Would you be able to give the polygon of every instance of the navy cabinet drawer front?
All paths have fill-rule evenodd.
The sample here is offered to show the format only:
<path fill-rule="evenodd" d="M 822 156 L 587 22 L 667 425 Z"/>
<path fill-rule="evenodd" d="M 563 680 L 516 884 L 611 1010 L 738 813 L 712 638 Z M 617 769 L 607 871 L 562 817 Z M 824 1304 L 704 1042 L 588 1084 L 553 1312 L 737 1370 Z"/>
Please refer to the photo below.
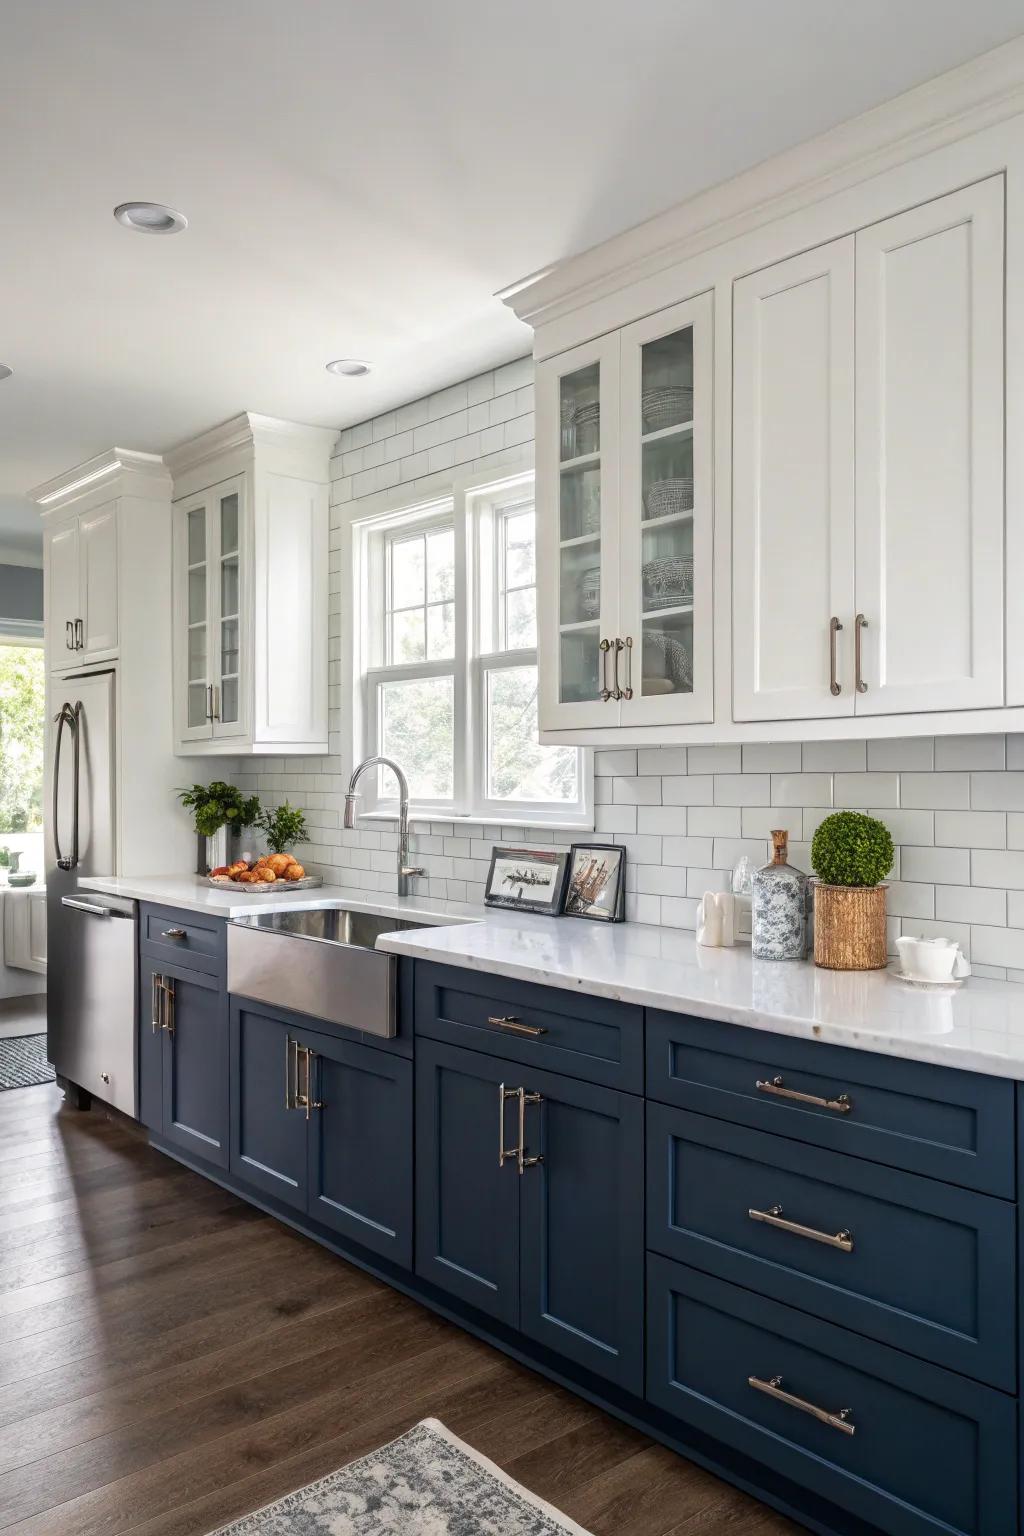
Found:
<path fill-rule="evenodd" d="M 648 1110 L 648 1248 L 1009 1391 L 1015 1390 L 1015 1208 L 1007 1202 L 792 1141 L 653 1103 Z M 792 1222 L 799 1232 L 777 1225 Z"/>
<path fill-rule="evenodd" d="M 226 928 L 224 919 L 205 918 L 193 913 L 142 904 L 140 910 L 140 945 L 150 957 L 184 965 L 194 970 L 220 975 L 226 973 Z"/>
<path fill-rule="evenodd" d="M 417 962 L 415 986 L 415 1032 L 522 1063 L 636 1093 L 643 1092 L 643 1014 L 641 1008 L 538 985 Z"/>
<path fill-rule="evenodd" d="M 744 1027 L 652 1010 L 647 1017 L 647 1093 L 656 1100 L 1007 1198 L 1014 1196 L 1014 1134 L 1013 1085 L 1008 1081 L 851 1049 L 797 1040 Z"/>
<path fill-rule="evenodd" d="M 891 1536 L 961 1533 L 965 1536 L 1009 1536 L 1016 1531 L 1015 1402 L 1011 1397 L 654 1255 L 649 1261 L 648 1396 L 651 1402 L 765 1464 Z M 831 1417 L 827 1423 L 811 1409 Z"/>

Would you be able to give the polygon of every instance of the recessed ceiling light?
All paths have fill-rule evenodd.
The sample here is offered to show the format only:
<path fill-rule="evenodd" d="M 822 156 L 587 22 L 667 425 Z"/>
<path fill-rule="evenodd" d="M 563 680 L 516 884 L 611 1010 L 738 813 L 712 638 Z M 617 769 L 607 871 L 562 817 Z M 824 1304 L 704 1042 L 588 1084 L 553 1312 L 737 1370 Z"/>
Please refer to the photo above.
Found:
<path fill-rule="evenodd" d="M 0 363 L 0 382 L 12 376 L 13 370 L 10 366 Z"/>
<path fill-rule="evenodd" d="M 371 372 L 371 364 L 366 361 L 348 358 L 350 359 L 337 359 L 326 363 L 326 370 L 334 375 L 346 377 L 361 377 Z"/>
<path fill-rule="evenodd" d="M 184 215 L 164 205 L 148 202 L 126 202 L 114 208 L 114 217 L 124 226 L 139 232 L 154 234 L 170 234 L 186 229 L 188 222 Z"/>

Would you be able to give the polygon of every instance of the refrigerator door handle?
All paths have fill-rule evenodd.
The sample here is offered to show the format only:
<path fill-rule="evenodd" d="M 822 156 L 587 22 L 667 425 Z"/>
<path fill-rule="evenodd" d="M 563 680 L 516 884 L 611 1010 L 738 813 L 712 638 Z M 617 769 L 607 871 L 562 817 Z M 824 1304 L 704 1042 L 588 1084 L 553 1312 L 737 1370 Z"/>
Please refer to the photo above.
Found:
<path fill-rule="evenodd" d="M 54 847 L 58 868 L 67 871 L 77 867 L 79 860 L 79 799 L 80 777 L 80 721 L 82 705 L 79 701 L 73 706 L 65 701 L 55 719 L 57 728 L 54 752 L 52 808 Z M 65 725 L 70 728 L 73 745 L 72 790 L 72 846 L 70 855 L 62 854 L 59 836 L 59 784 L 62 736 Z"/>

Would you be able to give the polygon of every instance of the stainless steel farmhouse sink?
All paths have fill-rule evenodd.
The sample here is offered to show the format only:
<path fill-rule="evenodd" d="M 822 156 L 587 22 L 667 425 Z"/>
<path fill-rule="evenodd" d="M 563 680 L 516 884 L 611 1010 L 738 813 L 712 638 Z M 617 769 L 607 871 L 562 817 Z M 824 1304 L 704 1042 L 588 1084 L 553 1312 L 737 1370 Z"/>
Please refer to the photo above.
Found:
<path fill-rule="evenodd" d="M 387 1038 L 395 1036 L 397 1024 L 396 978 L 398 957 L 374 949 L 378 935 L 436 925 L 429 922 L 395 918 L 344 908 L 318 908 L 295 911 L 255 913 L 230 920 L 227 925 L 228 992 Z"/>

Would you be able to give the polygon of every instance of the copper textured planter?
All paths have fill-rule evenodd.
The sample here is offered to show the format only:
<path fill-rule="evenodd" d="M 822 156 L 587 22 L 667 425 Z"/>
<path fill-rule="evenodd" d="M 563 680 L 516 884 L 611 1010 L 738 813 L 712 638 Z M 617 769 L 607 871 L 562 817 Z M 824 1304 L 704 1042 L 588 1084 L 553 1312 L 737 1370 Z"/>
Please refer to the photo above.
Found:
<path fill-rule="evenodd" d="M 886 906 L 886 886 L 864 887 L 845 887 L 816 882 L 814 886 L 814 958 L 817 966 L 837 970 L 863 970 L 884 969 L 887 963 Z"/>

